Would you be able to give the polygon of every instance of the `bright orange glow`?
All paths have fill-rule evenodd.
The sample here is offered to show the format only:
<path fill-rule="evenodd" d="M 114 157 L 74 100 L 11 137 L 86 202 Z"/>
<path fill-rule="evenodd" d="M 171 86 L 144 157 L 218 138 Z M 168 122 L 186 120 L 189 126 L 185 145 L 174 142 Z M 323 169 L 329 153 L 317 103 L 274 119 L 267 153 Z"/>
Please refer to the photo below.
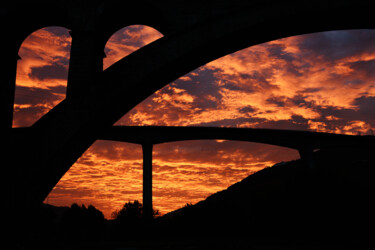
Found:
<path fill-rule="evenodd" d="M 148 125 L 249 127 L 306 130 L 351 134 L 369 134 L 375 127 L 375 31 L 369 30 L 335 31 L 286 38 L 254 46 L 220 58 L 201 67 L 162 88 L 132 110 L 116 123 L 119 125 Z M 195 203 L 213 193 L 226 188 L 230 185 L 263 168 L 279 162 L 299 158 L 297 151 L 253 143 L 213 140 L 209 141 L 189 141 L 155 145 L 153 155 L 153 199 L 155 207 L 164 213 L 180 207 L 187 203 Z M 47 202 L 56 205 L 69 205 L 74 202 L 94 205 L 109 218 L 111 213 L 130 200 L 142 200 L 142 155 L 140 146 L 126 143 L 98 141 L 77 161 L 49 195 Z M 66 83 L 63 74 L 68 68 L 70 36 L 53 30 L 44 29 L 32 34 L 24 43 L 20 51 L 21 58 L 18 67 L 14 126 L 28 126 L 64 98 Z M 147 26 L 133 26 L 119 31 L 107 43 L 104 69 L 116 61 L 162 36 L 159 32 Z"/>
<path fill-rule="evenodd" d="M 153 206 L 163 214 L 181 207 L 188 203 L 195 203 L 213 193 L 221 190 L 257 171 L 281 161 L 299 158 L 296 151 L 277 147 L 253 143 L 225 141 L 186 141 L 180 142 L 155 145 L 153 155 Z M 97 141 L 71 168 L 52 191 L 46 201 L 51 204 L 65 206 L 75 202 L 79 204 L 92 204 L 103 212 L 106 218 L 110 218 L 112 212 L 121 208 L 125 202 L 136 200 L 142 201 L 142 146 L 126 143 L 103 141 Z"/>
<path fill-rule="evenodd" d="M 73 203 L 84 204 L 91 204 L 103 211 L 106 217 L 110 218 L 112 212 L 122 207 L 125 202 L 136 200 L 142 200 L 142 151 L 141 146 L 124 143 L 119 143 L 103 141 L 97 141 L 70 169 L 59 182 L 55 187 L 46 200 L 49 204 L 68 206 Z"/>

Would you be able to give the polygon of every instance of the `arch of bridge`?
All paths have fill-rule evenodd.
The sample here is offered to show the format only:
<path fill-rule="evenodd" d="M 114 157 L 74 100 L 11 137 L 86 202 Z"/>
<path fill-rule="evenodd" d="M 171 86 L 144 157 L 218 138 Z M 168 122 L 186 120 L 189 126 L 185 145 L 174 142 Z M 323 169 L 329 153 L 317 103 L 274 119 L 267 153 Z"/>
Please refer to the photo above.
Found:
<path fill-rule="evenodd" d="M 102 73 L 97 84 L 93 84 L 73 97 L 65 100 L 48 113 L 33 126 L 35 132 L 27 139 L 32 143 L 24 143 L 24 152 L 29 158 L 28 166 L 38 167 L 33 175 L 36 193 L 29 195 L 42 201 L 49 192 L 70 167 L 79 157 L 97 138 L 100 132 L 113 124 L 132 108 L 153 93 L 172 81 L 198 67 L 217 58 L 249 46 L 288 36 L 322 31 L 361 28 L 375 28 L 372 19 L 372 11 L 375 3 L 358 0 L 292 1 L 281 3 L 277 1 L 267 1 L 266 5 L 259 1 L 213 1 L 207 1 L 200 9 L 195 2 L 167 0 L 159 3 L 156 13 L 151 15 L 156 21 L 147 17 L 151 23 L 144 23 L 159 30 L 165 36 L 114 64 Z M 109 14 L 105 10 L 113 10 L 120 1 L 111 1 L 113 8 L 103 6 L 104 1 L 92 1 L 96 4 L 101 4 L 101 16 L 109 18 Z M 131 10 L 124 23 L 133 20 L 134 14 L 141 12 Z M 26 163 L 21 160 L 16 165 L 22 166 Z M 47 18 L 59 19 L 48 13 Z M 64 25 L 62 21 L 60 26 L 71 27 L 71 23 Z M 21 141 L 13 141 L 13 145 L 19 145 Z M 62 10 L 60 16 L 66 18 Z M 114 22 L 118 22 L 119 18 L 113 18 Z M 141 3 L 151 4 L 150 0 Z M 107 32 L 108 39 L 111 32 Z"/>
<path fill-rule="evenodd" d="M 73 1 L 66 0 L 56 1 L 27 1 L 10 2 L 4 6 L 0 7 L 3 32 L 7 34 L 7 38 L 1 42 L 18 50 L 25 38 L 34 32 L 42 28 L 52 26 L 57 26 L 66 28 L 74 32 L 93 32 L 97 34 L 98 42 L 104 47 L 109 38 L 117 31 L 122 28 L 131 25 L 137 24 L 150 26 L 162 33 L 170 33 L 172 24 L 177 25 L 173 18 L 165 18 L 166 12 L 162 10 L 169 8 L 163 5 L 169 5 L 174 1 L 167 1 L 163 3 L 148 0 L 132 1 L 111 0 L 101 1 L 87 1 L 83 0 Z M 158 7 L 162 4 L 162 8 Z"/>

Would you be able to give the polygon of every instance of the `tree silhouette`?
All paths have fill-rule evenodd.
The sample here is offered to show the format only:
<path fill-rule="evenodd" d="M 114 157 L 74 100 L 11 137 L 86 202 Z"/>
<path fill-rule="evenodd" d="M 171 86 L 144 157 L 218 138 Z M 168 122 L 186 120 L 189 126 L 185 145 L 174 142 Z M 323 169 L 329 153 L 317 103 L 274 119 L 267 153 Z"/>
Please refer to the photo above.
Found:
<path fill-rule="evenodd" d="M 112 236 L 119 238 L 130 237 L 134 238 L 141 237 L 150 232 L 152 223 L 144 216 L 143 205 L 137 200 L 132 202 L 130 201 L 124 204 L 124 206 L 119 210 L 113 212 L 111 216 L 113 220 L 113 231 Z M 153 209 L 152 214 L 152 218 L 159 216 L 159 211 Z"/>
<path fill-rule="evenodd" d="M 103 213 L 90 204 L 87 208 L 85 205 L 79 206 L 78 204 L 74 203 L 64 214 L 61 219 L 60 226 L 62 237 L 67 241 L 79 242 L 80 241 L 96 241 L 101 239 L 104 229 L 105 221 Z"/>
<path fill-rule="evenodd" d="M 117 221 L 122 222 L 131 223 L 131 224 L 140 222 L 142 218 L 143 212 L 143 205 L 137 200 L 133 201 L 135 202 L 129 202 L 125 203 L 122 209 L 113 212 L 112 214 L 112 218 Z"/>
<path fill-rule="evenodd" d="M 141 203 L 137 200 L 133 201 L 135 202 L 128 201 L 130 202 L 125 203 L 122 209 L 113 212 L 111 216 L 114 220 L 127 222 L 128 223 L 135 223 L 139 222 L 144 219 L 143 212 L 143 204 Z M 152 217 L 154 218 L 160 215 L 159 211 L 154 209 L 152 211 Z"/>

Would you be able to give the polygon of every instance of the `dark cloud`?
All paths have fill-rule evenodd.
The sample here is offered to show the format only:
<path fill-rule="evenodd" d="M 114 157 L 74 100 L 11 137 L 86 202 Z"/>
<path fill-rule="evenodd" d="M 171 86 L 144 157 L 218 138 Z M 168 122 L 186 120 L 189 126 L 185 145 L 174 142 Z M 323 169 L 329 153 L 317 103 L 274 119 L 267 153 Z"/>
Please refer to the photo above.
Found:
<path fill-rule="evenodd" d="M 30 126 L 36 122 L 42 116 L 49 111 L 49 108 L 47 108 L 43 106 L 30 106 L 32 107 L 19 108 L 15 107 L 14 109 L 13 122 L 13 126 L 18 127 L 25 127 Z"/>
<path fill-rule="evenodd" d="M 266 120 L 262 123 L 257 125 L 258 128 L 277 129 L 296 130 L 309 130 L 308 119 L 306 119 L 301 116 L 293 115 L 291 119 L 285 120 Z"/>
<path fill-rule="evenodd" d="M 35 106 L 39 104 L 51 104 L 55 102 L 56 101 L 61 100 L 61 96 L 60 96 L 56 94 L 50 89 L 45 89 L 32 87 L 28 87 L 16 86 L 15 104 L 29 104 Z M 61 89 L 57 87 L 56 90 L 60 90 L 61 92 Z"/>
<path fill-rule="evenodd" d="M 368 122 L 373 127 L 375 127 L 375 96 L 367 97 L 363 96 L 361 97 L 356 99 L 354 103 L 356 105 L 360 108 L 359 109 L 357 112 L 362 118 L 366 118 L 367 119 L 362 119 Z"/>
<path fill-rule="evenodd" d="M 267 44 L 266 46 L 267 50 L 269 53 L 270 57 L 283 60 L 286 61 L 291 61 L 295 60 L 295 55 L 286 51 L 285 50 L 285 45 L 277 44 Z"/>
<path fill-rule="evenodd" d="M 240 112 L 238 113 L 244 114 L 253 113 L 257 111 L 259 109 L 254 107 L 253 107 L 249 105 L 244 107 L 243 107 L 238 110 Z"/>
<path fill-rule="evenodd" d="M 13 122 L 14 126 L 30 126 L 34 123 L 41 117 L 45 114 L 58 102 L 62 101 L 65 97 L 66 87 L 64 86 L 59 86 L 47 88 L 45 89 L 33 87 L 29 87 L 17 86 L 16 89 L 15 100 L 14 117 Z"/>
<path fill-rule="evenodd" d="M 30 78 L 35 78 L 41 81 L 43 81 L 49 79 L 57 79 L 66 80 L 68 75 L 68 68 L 64 65 L 57 63 L 53 63 L 52 65 L 48 65 L 41 67 L 32 67 L 30 72 L 29 75 Z"/>
<path fill-rule="evenodd" d="M 227 89 L 233 91 L 239 91 L 245 93 L 254 93 L 262 91 L 267 91 L 274 90 L 280 88 L 276 85 L 273 85 L 271 80 L 274 74 L 273 69 L 269 69 L 265 69 L 252 71 L 246 74 L 242 73 L 230 75 L 222 72 L 216 75 L 216 79 L 220 79 L 221 86 L 216 88 L 221 89 L 219 88 Z"/>
<path fill-rule="evenodd" d="M 296 95 L 290 98 L 291 97 L 279 96 L 273 96 L 267 99 L 266 102 L 267 104 L 271 104 L 276 106 L 279 107 L 294 107 L 298 106 L 299 107 L 303 107 L 314 108 L 315 106 L 315 102 L 313 101 L 307 101 L 305 95 L 296 93 Z"/>
<path fill-rule="evenodd" d="M 320 87 L 316 87 L 318 88 L 305 88 L 302 90 L 296 92 L 299 94 L 312 93 L 316 93 L 322 90 L 322 88 Z"/>
<path fill-rule="evenodd" d="M 61 86 L 57 86 L 49 87 L 49 89 L 50 89 L 52 93 L 57 94 L 61 94 L 65 95 L 66 93 L 66 86 L 63 86 L 59 85 Z"/>
<path fill-rule="evenodd" d="M 313 108 L 315 112 L 319 113 L 321 116 L 315 119 L 311 119 L 312 122 L 318 122 L 324 125 L 326 130 L 331 131 L 341 130 L 345 128 L 346 132 L 357 133 L 359 128 L 353 126 L 353 122 L 363 121 L 369 124 L 373 127 L 375 126 L 375 117 L 374 113 L 375 107 L 375 97 L 363 97 L 355 99 L 357 100 L 352 104 L 358 107 L 354 108 L 343 108 L 331 106 L 321 106 L 317 105 Z M 336 119 L 328 119 L 333 116 Z"/>
<path fill-rule="evenodd" d="M 271 97 L 267 99 L 266 98 L 266 103 L 269 104 L 274 105 L 278 107 L 282 107 L 286 106 L 287 98 L 284 96 L 273 96 Z"/>
<path fill-rule="evenodd" d="M 235 83 L 230 81 L 226 81 L 226 82 L 222 87 L 229 90 L 236 91 L 241 91 L 242 89 L 239 85 Z M 246 89 L 249 90 L 249 88 Z M 249 92 L 251 91 L 246 91 Z M 251 92 L 253 92 L 252 90 Z"/>
<path fill-rule="evenodd" d="M 317 60 L 319 56 L 325 59 L 324 60 L 334 61 L 348 57 L 364 53 L 375 50 L 375 33 L 371 30 L 346 30 L 344 31 L 335 31 L 315 33 L 306 35 L 303 39 L 300 40 L 299 47 L 302 52 L 300 55 L 302 57 L 315 57 Z"/>
<path fill-rule="evenodd" d="M 55 36 L 60 37 L 70 37 L 69 30 L 65 28 L 56 26 L 51 26 L 53 27 L 47 27 L 44 29 L 51 33 Z"/>
<path fill-rule="evenodd" d="M 305 107 L 313 107 L 315 106 L 315 102 L 313 101 L 308 101 L 306 100 L 306 96 L 299 94 L 298 94 L 290 98 L 289 97 L 289 101 L 292 103 L 292 106 L 296 106 L 300 107 L 304 106 Z"/>
<path fill-rule="evenodd" d="M 195 97 L 197 97 L 194 102 L 194 106 L 200 107 L 202 111 L 207 109 L 216 108 L 219 104 L 222 98 L 222 94 L 220 93 L 220 89 L 217 84 L 217 79 L 216 75 L 219 71 L 218 69 L 212 70 L 214 69 L 206 69 L 202 70 L 198 69 L 186 75 L 192 80 L 190 81 L 185 81 L 180 79 L 175 81 L 175 87 L 186 90 L 187 93 Z"/>
<path fill-rule="evenodd" d="M 375 104 L 374 97 L 360 97 L 362 98 L 357 98 L 353 104 L 357 106 L 358 110 L 357 109 L 343 108 L 330 106 L 326 106 L 322 107 L 317 105 L 314 110 L 321 114 L 322 117 L 333 116 L 338 117 L 336 118 L 340 119 L 334 122 L 338 125 L 342 126 L 352 121 L 365 121 L 367 122 L 375 118 L 374 115 L 375 108 Z"/>
<path fill-rule="evenodd" d="M 348 65 L 354 70 L 364 76 L 368 78 L 370 78 L 374 79 L 375 77 L 375 59 L 371 60 L 365 61 L 358 61 L 346 64 Z M 359 82 L 362 83 L 362 81 Z M 358 81 L 357 78 L 356 80 Z"/>
<path fill-rule="evenodd" d="M 280 88 L 276 85 L 273 85 L 271 79 L 273 78 L 275 69 L 273 68 L 265 68 L 265 69 L 253 71 L 251 73 L 247 83 L 247 87 L 246 87 L 242 85 L 243 90 L 247 92 L 262 91 L 266 91 L 278 89 Z"/>
<path fill-rule="evenodd" d="M 55 62 L 61 65 L 63 65 L 67 67 L 68 67 L 68 66 L 70 62 L 70 52 L 68 55 L 64 57 L 60 56 L 54 56 L 53 55 L 52 60 Z"/>
<path fill-rule="evenodd" d="M 358 115 L 356 111 L 352 109 L 347 108 L 343 108 L 331 106 L 316 106 L 314 110 L 315 111 L 319 113 L 322 117 L 333 116 L 338 117 L 336 118 L 348 121 L 349 121 L 353 119 L 356 120 L 358 117 Z"/>
<path fill-rule="evenodd" d="M 221 104 L 222 94 L 220 93 L 220 89 L 217 85 L 217 79 L 215 76 L 216 70 L 204 70 L 198 69 L 183 77 L 188 77 L 190 81 L 187 81 L 183 78 L 181 78 L 163 88 L 157 93 L 154 94 L 142 102 L 142 104 L 133 109 L 123 117 L 119 123 L 122 124 L 138 124 L 144 122 L 143 118 L 135 118 L 137 114 L 147 114 L 148 121 L 152 121 L 154 125 L 169 125 L 172 123 L 179 123 L 185 121 L 193 116 L 209 110 L 216 110 Z M 186 103 L 183 97 L 180 101 L 178 97 L 186 94 L 194 98 Z M 164 95 L 171 97 L 170 99 L 165 99 Z"/>
<path fill-rule="evenodd" d="M 301 60 L 300 55 L 295 53 L 288 52 L 285 44 L 283 43 L 273 44 L 265 44 L 265 48 L 267 49 L 270 58 L 277 59 L 277 63 L 272 64 L 272 70 L 280 70 L 284 72 L 288 75 L 292 75 L 296 77 L 302 77 L 306 72 L 312 65 L 307 60 Z M 294 63 L 298 60 L 298 64 Z"/>

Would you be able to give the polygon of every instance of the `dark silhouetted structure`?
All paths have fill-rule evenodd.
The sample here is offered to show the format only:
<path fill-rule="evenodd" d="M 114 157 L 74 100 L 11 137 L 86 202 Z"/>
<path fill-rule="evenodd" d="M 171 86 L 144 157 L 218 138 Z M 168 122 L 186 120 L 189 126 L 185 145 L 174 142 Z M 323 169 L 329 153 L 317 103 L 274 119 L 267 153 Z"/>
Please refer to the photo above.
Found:
<path fill-rule="evenodd" d="M 314 153 L 316 165 L 314 169 L 308 169 L 303 167 L 301 160 L 290 161 L 260 170 L 237 183 L 212 195 L 192 206 L 186 206 L 161 217 L 160 221 L 170 238 L 177 237 L 210 239 L 211 245 L 220 242 L 217 247 L 208 249 L 258 249 L 253 246 L 260 242 L 275 245 L 271 247 L 258 247 L 263 249 L 374 249 L 373 235 L 375 230 L 370 226 L 375 223 L 374 204 L 371 197 L 375 194 L 374 178 L 375 174 L 374 164 L 375 160 L 372 156 L 373 149 L 341 148 L 343 149 L 324 149 Z M 227 247 L 221 246 L 226 238 L 242 239 L 245 243 L 244 247 L 234 248 L 235 243 Z"/>
<path fill-rule="evenodd" d="M 255 44 L 289 36 L 331 30 L 366 28 L 374 28 L 373 13 L 375 2 L 364 0 L 303 0 L 282 2 L 274 0 L 268 1 L 217 0 L 200 1 L 184 0 L 178 1 L 170 0 L 154 1 L 150 0 L 128 1 L 116 0 L 72 1 L 68 0 L 54 1 L 38 0 L 34 1 L 7 1 L 0 6 L 2 38 L 0 42 L 3 50 L 1 73 L 0 107 L 2 119 L 1 125 L 2 151 L 4 185 L 3 189 L 6 213 L 10 219 L 23 208 L 37 207 L 77 159 L 107 130 L 128 111 L 147 97 L 170 82 L 200 66 L 217 58 Z M 67 91 L 67 98 L 59 104 L 27 130 L 12 130 L 12 122 L 16 69 L 19 48 L 24 39 L 35 30 L 48 26 L 61 26 L 71 30 L 72 42 Z M 104 71 L 102 65 L 104 46 L 111 35 L 121 28 L 133 24 L 143 24 L 151 26 L 161 32 L 164 37 L 127 56 Z M 150 152 L 150 144 L 145 151 Z"/>
<path fill-rule="evenodd" d="M 114 126 L 104 132 L 98 139 L 127 142 L 141 144 L 143 151 L 143 197 L 144 207 L 146 211 L 152 211 L 152 149 L 154 144 L 185 140 L 214 139 L 220 139 L 255 142 L 280 146 L 298 150 L 303 163 L 309 168 L 313 168 L 314 164 L 313 157 L 313 153 L 315 149 L 345 148 L 371 148 L 375 147 L 375 138 L 372 136 L 356 136 L 316 132 L 302 131 L 267 129 L 241 128 L 209 127 L 175 127 L 169 126 L 165 127 L 157 126 Z"/>

